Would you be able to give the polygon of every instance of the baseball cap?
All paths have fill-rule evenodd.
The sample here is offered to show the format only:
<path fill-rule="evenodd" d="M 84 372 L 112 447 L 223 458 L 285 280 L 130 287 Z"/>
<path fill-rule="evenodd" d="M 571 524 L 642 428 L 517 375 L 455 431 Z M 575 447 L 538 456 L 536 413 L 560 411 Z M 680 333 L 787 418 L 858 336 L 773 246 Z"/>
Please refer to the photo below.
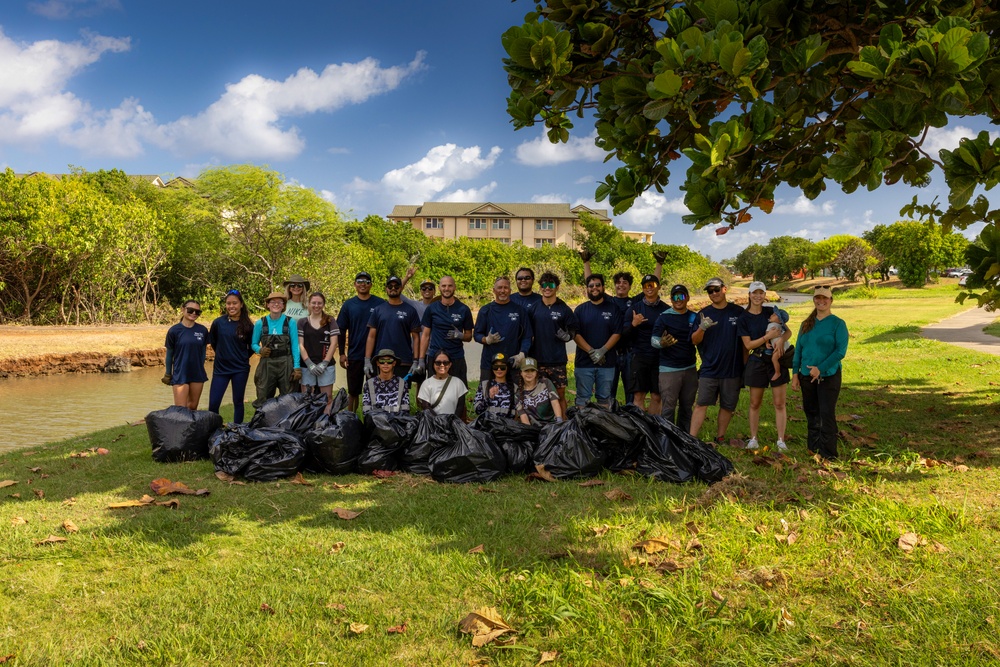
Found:
<path fill-rule="evenodd" d="M 687 287 L 681 284 L 676 284 L 671 288 L 670 295 L 672 297 L 678 294 L 682 294 L 689 297 L 689 291 Z"/>
<path fill-rule="evenodd" d="M 817 286 L 814 290 L 814 296 L 825 296 L 832 299 L 833 295 L 832 291 L 829 286 Z"/>
<path fill-rule="evenodd" d="M 660 280 L 656 276 L 652 274 L 647 274 L 642 277 L 641 281 L 641 285 L 644 286 L 648 283 L 655 283 L 658 285 L 660 284 Z"/>
<path fill-rule="evenodd" d="M 393 282 L 398 283 L 402 286 L 402 280 L 397 276 L 393 275 L 388 278 L 385 283 L 387 286 Z"/>
<path fill-rule="evenodd" d="M 707 282 L 704 287 L 706 290 L 710 287 L 725 287 L 725 284 L 722 279 L 718 277 L 714 277 Z"/>
<path fill-rule="evenodd" d="M 357 273 L 355 277 L 355 281 L 365 279 L 371 281 L 372 279 L 371 275 L 367 271 L 362 271 Z"/>
<path fill-rule="evenodd" d="M 520 369 L 522 371 L 529 369 L 537 370 L 538 366 L 537 362 L 534 358 L 530 357 L 525 357 L 521 364 Z"/>
<path fill-rule="evenodd" d="M 422 288 L 425 286 L 429 286 L 434 287 L 435 283 L 431 280 L 425 280 L 420 283 L 419 287 Z"/>
<path fill-rule="evenodd" d="M 758 290 L 763 291 L 767 291 L 766 285 L 760 281 L 754 281 L 750 283 L 748 290 L 750 293 L 754 292 Z"/>

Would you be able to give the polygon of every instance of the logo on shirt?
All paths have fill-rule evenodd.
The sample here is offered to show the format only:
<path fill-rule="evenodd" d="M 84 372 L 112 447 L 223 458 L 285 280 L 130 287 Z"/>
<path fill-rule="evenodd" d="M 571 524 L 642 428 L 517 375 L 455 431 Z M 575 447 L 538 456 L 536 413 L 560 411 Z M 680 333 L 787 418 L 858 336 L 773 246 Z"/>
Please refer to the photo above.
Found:
<path fill-rule="evenodd" d="M 508 313 L 508 318 L 512 321 L 517 321 L 519 318 L 519 314 L 515 312 L 511 312 L 513 313 Z"/>
<path fill-rule="evenodd" d="M 396 312 L 396 315 L 397 319 L 402 320 L 406 318 L 406 313 L 401 310 Z"/>
<path fill-rule="evenodd" d="M 603 311 L 601 314 L 604 320 L 610 320 L 612 316 L 612 313 L 608 311 Z"/>
<path fill-rule="evenodd" d="M 194 336 L 198 341 L 202 341 L 205 335 L 201 332 L 194 332 Z"/>
<path fill-rule="evenodd" d="M 461 314 L 454 314 L 450 315 L 452 322 L 456 323 L 461 322 L 462 318 Z"/>

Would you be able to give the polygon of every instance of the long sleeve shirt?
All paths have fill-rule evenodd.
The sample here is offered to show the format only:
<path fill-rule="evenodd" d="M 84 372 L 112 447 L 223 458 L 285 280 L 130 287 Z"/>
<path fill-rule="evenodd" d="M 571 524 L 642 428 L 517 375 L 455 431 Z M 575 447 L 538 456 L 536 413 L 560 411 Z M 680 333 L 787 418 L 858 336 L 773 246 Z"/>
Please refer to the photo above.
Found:
<path fill-rule="evenodd" d="M 841 362 L 847 352 L 849 335 L 845 322 L 835 315 L 831 314 L 821 320 L 817 319 L 813 328 L 808 332 L 799 334 L 796 342 L 791 371 L 804 375 L 809 375 L 809 366 L 816 366 L 819 370 L 821 377 L 827 377 L 835 374 L 841 367 Z"/>

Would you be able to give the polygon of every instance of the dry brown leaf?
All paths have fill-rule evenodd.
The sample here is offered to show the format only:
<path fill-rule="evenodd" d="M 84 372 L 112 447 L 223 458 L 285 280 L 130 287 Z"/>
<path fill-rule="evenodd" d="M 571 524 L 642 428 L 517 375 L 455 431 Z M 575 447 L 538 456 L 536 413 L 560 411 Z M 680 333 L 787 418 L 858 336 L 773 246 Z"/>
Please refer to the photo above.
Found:
<path fill-rule="evenodd" d="M 686 546 L 686 551 L 703 550 L 703 546 L 701 542 L 696 538 L 691 538 L 688 542 Z"/>
<path fill-rule="evenodd" d="M 71 521 L 68 519 L 62 523 L 62 528 L 68 533 L 75 533 L 79 532 L 79 528 Z"/>
<path fill-rule="evenodd" d="M 276 612 L 271 606 L 266 603 L 262 603 L 260 606 L 260 610 L 273 616 Z"/>
<path fill-rule="evenodd" d="M 46 539 L 39 540 L 34 543 L 39 546 L 44 545 L 64 542 L 68 541 L 66 537 L 58 536 L 50 534 Z"/>
<path fill-rule="evenodd" d="M 651 554 L 670 549 L 680 550 L 680 544 L 676 541 L 669 541 L 657 538 L 652 538 L 635 543 L 632 548 L 637 550 L 641 550 L 648 554 Z"/>
<path fill-rule="evenodd" d="M 16 656 L 16 654 L 6 654 L 8 655 L 0 656 L 0 664 L 2 664 L 6 663 L 11 660 L 13 660 Z"/>
<path fill-rule="evenodd" d="M 307 486 L 313 486 L 314 484 L 313 482 L 305 480 L 301 472 L 298 472 L 295 477 L 290 480 L 290 483 L 295 484 Z"/>
<path fill-rule="evenodd" d="M 535 466 L 537 475 L 542 479 L 549 482 L 557 482 L 556 478 L 549 472 L 548 472 L 543 464 L 536 464 Z"/>
<path fill-rule="evenodd" d="M 969 471 L 969 467 L 967 465 L 961 464 L 956 466 L 952 469 L 956 472 L 965 472 Z"/>
<path fill-rule="evenodd" d="M 471 554 L 475 554 L 484 553 L 484 546 L 483 544 L 479 544 L 479 545 L 470 549 L 469 549 L 467 553 Z"/>
<path fill-rule="evenodd" d="M 140 500 L 132 500 L 115 503 L 108 505 L 108 509 L 119 509 L 133 507 L 138 507 L 152 505 L 156 499 L 148 495 L 144 495 Z"/>
<path fill-rule="evenodd" d="M 4 488 L 18 484 L 16 480 L 2 480 L 4 481 L 0 481 L 0 488 Z"/>
<path fill-rule="evenodd" d="M 172 509 L 178 509 L 180 504 L 178 499 L 170 499 L 165 501 L 158 501 L 155 503 L 157 506 L 161 506 L 168 507 Z"/>
<path fill-rule="evenodd" d="M 349 625 L 349 630 L 352 634 L 359 635 L 363 633 L 369 629 L 369 625 L 365 624 L 351 622 Z"/>
<path fill-rule="evenodd" d="M 610 525 L 604 524 L 596 527 L 591 527 L 591 529 L 595 534 L 596 538 L 605 535 L 610 529 Z"/>
<path fill-rule="evenodd" d="M 696 536 L 700 533 L 699 529 L 697 525 L 694 521 L 690 521 L 685 524 L 687 530 L 691 535 Z"/>
<path fill-rule="evenodd" d="M 556 661 L 559 655 L 558 651 L 543 651 L 538 662 L 537 662 L 535 667 L 538 667 L 543 664 Z"/>
<path fill-rule="evenodd" d="M 601 486 L 606 483 L 602 480 L 596 479 L 592 479 L 578 484 L 582 487 L 592 487 Z"/>
<path fill-rule="evenodd" d="M 235 477 L 221 470 L 215 471 L 215 477 L 221 481 L 228 482 L 233 482 L 235 479 Z"/>
<path fill-rule="evenodd" d="M 16 516 L 11 519 L 12 526 L 24 525 L 28 523 L 27 520 L 20 516 Z"/>
<path fill-rule="evenodd" d="M 660 572 L 667 573 L 673 573 L 686 568 L 687 564 L 668 559 L 661 562 L 657 565 L 655 569 Z"/>
<path fill-rule="evenodd" d="M 336 490 L 350 488 L 355 486 L 355 484 L 342 484 L 334 482 L 332 483 L 324 483 L 324 487 L 332 488 Z"/>
<path fill-rule="evenodd" d="M 459 622 L 461 632 L 473 635 L 472 642 L 473 647 L 479 648 L 493 641 L 499 637 L 513 630 L 502 618 L 494 607 L 484 607 L 470 613 Z"/>
<path fill-rule="evenodd" d="M 41 472 L 41 467 L 28 467 L 27 469 L 33 473 L 37 473 Z"/>
<path fill-rule="evenodd" d="M 724 596 L 716 590 L 712 588 L 711 594 L 712 598 L 717 601 L 720 602 L 724 601 Z"/>
<path fill-rule="evenodd" d="M 795 623 L 790 614 L 785 608 L 781 608 L 779 620 L 783 629 L 793 627 Z"/>
<path fill-rule="evenodd" d="M 372 475 L 377 478 L 382 479 L 389 478 L 398 475 L 398 471 L 388 470 L 373 470 Z"/>
<path fill-rule="evenodd" d="M 103 448 L 95 448 L 97 449 L 92 449 L 96 454 L 101 455 L 106 455 L 110 453 L 109 449 Z"/>
<path fill-rule="evenodd" d="M 34 489 L 33 491 L 36 496 L 40 499 L 44 499 L 45 495 L 44 490 L 40 489 Z"/>
<path fill-rule="evenodd" d="M 476 488 L 476 493 L 498 493 L 499 491 L 497 489 L 486 487 L 480 486 Z"/>
<path fill-rule="evenodd" d="M 401 624 L 402 625 L 389 627 L 386 632 L 389 634 L 404 634 L 407 629 L 407 623 L 405 622 Z"/>
<path fill-rule="evenodd" d="M 618 488 L 616 488 L 602 494 L 609 500 L 616 501 L 625 501 L 632 500 L 632 496 Z"/>
<path fill-rule="evenodd" d="M 156 495 L 161 496 L 172 494 L 195 495 L 207 495 L 208 490 L 194 490 L 190 488 L 182 482 L 173 482 L 166 478 L 160 478 L 153 480 L 150 484 L 150 488 Z"/>
<path fill-rule="evenodd" d="M 898 547 L 905 552 L 912 552 L 915 547 L 921 542 L 921 538 L 916 533 L 908 532 L 900 536 L 897 542 Z"/>
<path fill-rule="evenodd" d="M 363 510 L 357 512 L 343 508 L 335 508 L 332 510 L 341 520 L 352 520 L 361 514 Z"/>
<path fill-rule="evenodd" d="M 941 553 L 950 551 L 947 547 L 939 542 L 933 541 L 930 545 L 930 549 L 935 552 Z"/>
<path fill-rule="evenodd" d="M 330 554 L 334 554 L 338 553 L 344 549 L 346 543 L 340 541 L 333 544 L 329 552 Z"/>
<path fill-rule="evenodd" d="M 327 608 L 329 608 L 338 610 L 343 611 L 347 609 L 345 605 L 341 603 L 337 603 L 331 602 L 326 605 Z"/>
<path fill-rule="evenodd" d="M 766 525 L 760 524 L 754 527 L 754 531 L 761 535 L 766 535 L 769 531 L 770 533 L 769 529 Z"/>

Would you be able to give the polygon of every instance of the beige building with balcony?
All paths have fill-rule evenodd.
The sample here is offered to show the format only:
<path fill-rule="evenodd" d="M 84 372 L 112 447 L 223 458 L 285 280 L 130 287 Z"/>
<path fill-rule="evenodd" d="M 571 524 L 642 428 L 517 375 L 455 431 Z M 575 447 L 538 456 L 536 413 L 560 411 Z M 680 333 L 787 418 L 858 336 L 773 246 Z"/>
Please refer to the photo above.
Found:
<path fill-rule="evenodd" d="M 561 244 L 576 249 L 575 231 L 582 230 L 579 221 L 580 214 L 585 213 L 609 225 L 611 221 L 605 209 L 592 210 L 582 205 L 570 208 L 569 204 L 494 203 L 426 202 L 421 205 L 396 205 L 388 219 L 399 222 L 407 222 L 430 238 L 453 239 L 461 237 L 496 240 L 506 244 L 519 241 L 528 247 L 540 248 L 544 245 Z"/>

